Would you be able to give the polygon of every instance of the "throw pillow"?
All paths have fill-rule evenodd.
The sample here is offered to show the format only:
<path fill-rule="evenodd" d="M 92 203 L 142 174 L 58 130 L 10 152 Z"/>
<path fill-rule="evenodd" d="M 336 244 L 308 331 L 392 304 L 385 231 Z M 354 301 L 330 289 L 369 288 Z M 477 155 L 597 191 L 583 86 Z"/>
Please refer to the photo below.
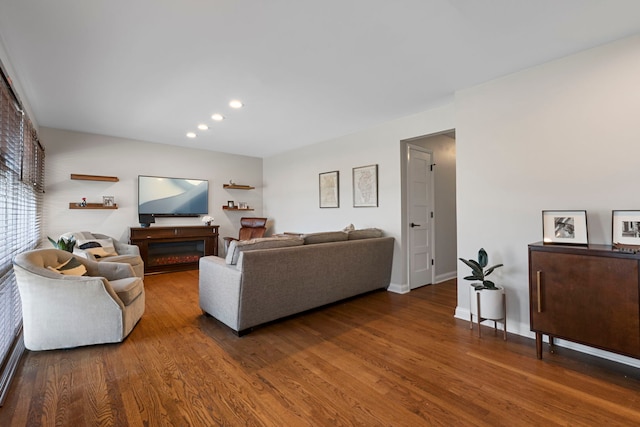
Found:
<path fill-rule="evenodd" d="M 260 249 L 266 249 L 279 248 L 302 245 L 304 242 L 301 238 L 285 236 L 287 237 L 275 237 L 259 238 L 243 241 L 232 241 L 229 247 L 225 263 L 233 265 L 237 264 L 241 252 Z"/>
<path fill-rule="evenodd" d="M 382 237 L 382 230 L 375 228 L 369 228 L 365 229 L 362 229 L 350 231 L 348 234 L 348 239 L 353 240 L 373 238 Z"/>
<path fill-rule="evenodd" d="M 348 233 L 341 231 L 330 231 L 328 232 L 323 232 L 311 233 L 302 235 L 305 244 L 310 244 L 323 243 L 345 241 L 348 239 Z"/>
<path fill-rule="evenodd" d="M 228 249 L 227 247 L 227 252 L 225 260 L 226 264 L 233 264 L 233 258 L 236 251 L 237 242 L 239 242 L 236 240 L 232 240 L 229 244 Z M 237 256 L 236 259 L 237 261 Z"/>
<path fill-rule="evenodd" d="M 87 274 L 86 267 L 78 260 L 74 256 L 67 261 L 55 267 L 48 266 L 49 270 L 65 275 L 78 276 L 82 276 Z"/>
<path fill-rule="evenodd" d="M 85 251 L 91 253 L 94 257 L 99 258 L 117 255 L 112 239 L 93 239 L 88 241 L 84 240 L 78 240 L 76 244 L 77 248 Z"/>

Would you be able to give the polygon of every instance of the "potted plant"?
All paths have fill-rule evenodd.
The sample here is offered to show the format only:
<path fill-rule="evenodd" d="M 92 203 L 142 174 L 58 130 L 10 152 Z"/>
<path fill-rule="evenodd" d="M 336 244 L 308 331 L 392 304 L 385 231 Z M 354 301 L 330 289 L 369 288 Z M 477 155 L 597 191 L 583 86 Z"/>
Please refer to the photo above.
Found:
<path fill-rule="evenodd" d="M 472 269 L 471 275 L 464 277 L 465 280 L 473 281 L 470 286 L 470 301 L 471 321 L 474 315 L 479 316 L 479 322 L 485 319 L 500 320 L 505 318 L 504 289 L 502 286 L 496 286 L 494 282 L 486 279 L 495 269 L 503 266 L 503 264 L 499 264 L 486 268 L 488 264 L 488 254 L 482 247 L 478 252 L 478 260 L 458 258 L 465 264 Z M 478 313 L 478 302 L 480 305 L 480 316 Z"/>
<path fill-rule="evenodd" d="M 74 237 L 73 236 L 68 239 L 61 237 L 56 241 L 52 239 L 53 238 L 47 236 L 49 241 L 50 241 L 55 248 L 67 251 L 68 252 L 73 252 L 74 247 L 76 243 L 76 241 Z"/>

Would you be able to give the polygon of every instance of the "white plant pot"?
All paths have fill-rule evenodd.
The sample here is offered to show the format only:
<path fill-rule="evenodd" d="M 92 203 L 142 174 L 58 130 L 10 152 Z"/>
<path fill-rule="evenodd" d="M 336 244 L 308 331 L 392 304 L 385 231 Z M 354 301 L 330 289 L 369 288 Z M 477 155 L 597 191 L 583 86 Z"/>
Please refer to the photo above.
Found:
<path fill-rule="evenodd" d="M 496 285 L 497 289 L 496 290 L 488 289 L 475 290 L 474 285 L 476 284 L 471 284 L 469 289 L 470 301 L 470 310 L 472 315 L 478 316 L 478 304 L 477 296 L 480 295 L 480 316 L 484 319 L 499 320 L 505 318 L 505 309 L 503 300 L 504 288 L 501 286 Z"/>

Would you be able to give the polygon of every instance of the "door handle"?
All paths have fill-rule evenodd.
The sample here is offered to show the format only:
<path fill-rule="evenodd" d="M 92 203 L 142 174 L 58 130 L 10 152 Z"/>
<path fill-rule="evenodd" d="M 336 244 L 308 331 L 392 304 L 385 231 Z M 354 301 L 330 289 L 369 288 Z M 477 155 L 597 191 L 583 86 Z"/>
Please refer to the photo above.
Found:
<path fill-rule="evenodd" d="M 537 278 L 536 276 L 537 294 L 537 311 L 538 313 L 542 313 L 542 299 L 541 294 L 542 286 L 541 281 L 542 271 L 538 271 L 536 272 Z"/>
<path fill-rule="evenodd" d="M 412 222 L 410 223 L 410 227 L 419 227 L 420 225 L 421 224 L 416 224 Z"/>

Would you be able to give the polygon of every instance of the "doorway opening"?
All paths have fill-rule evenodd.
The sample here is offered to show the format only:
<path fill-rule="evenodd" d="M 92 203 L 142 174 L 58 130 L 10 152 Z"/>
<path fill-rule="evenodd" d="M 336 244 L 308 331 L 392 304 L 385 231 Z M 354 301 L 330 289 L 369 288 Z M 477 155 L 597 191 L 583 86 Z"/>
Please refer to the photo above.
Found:
<path fill-rule="evenodd" d="M 403 191 L 403 248 L 406 265 L 407 291 L 426 285 L 442 282 L 457 277 L 456 189 L 455 130 L 445 132 L 413 138 L 402 142 L 403 163 L 402 167 Z"/>

